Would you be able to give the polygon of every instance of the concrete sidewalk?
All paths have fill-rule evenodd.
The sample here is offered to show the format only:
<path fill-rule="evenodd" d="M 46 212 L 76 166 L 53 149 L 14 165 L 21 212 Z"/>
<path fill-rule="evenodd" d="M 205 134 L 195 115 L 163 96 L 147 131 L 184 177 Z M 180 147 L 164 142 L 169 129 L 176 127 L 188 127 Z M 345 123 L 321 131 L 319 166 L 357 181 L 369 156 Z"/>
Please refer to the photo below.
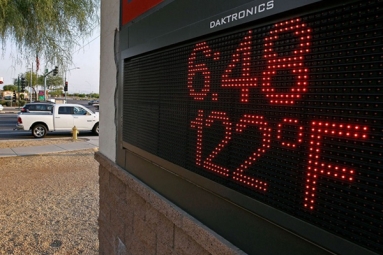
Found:
<path fill-rule="evenodd" d="M 39 146 L 20 147 L 0 149 L 0 157 L 21 156 L 38 155 L 40 154 L 53 153 L 71 151 L 82 150 L 86 149 L 99 148 L 99 137 L 94 137 L 90 136 L 88 137 L 81 137 L 87 139 L 87 141 L 81 142 L 66 143 L 53 145 Z"/>

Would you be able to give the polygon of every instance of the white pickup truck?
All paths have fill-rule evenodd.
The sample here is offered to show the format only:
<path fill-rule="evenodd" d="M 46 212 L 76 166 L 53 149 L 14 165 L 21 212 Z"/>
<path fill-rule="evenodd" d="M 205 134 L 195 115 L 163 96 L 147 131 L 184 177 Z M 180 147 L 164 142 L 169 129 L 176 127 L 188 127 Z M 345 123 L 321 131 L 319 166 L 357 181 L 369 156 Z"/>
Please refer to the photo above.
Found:
<path fill-rule="evenodd" d="M 44 138 L 48 131 L 71 131 L 74 126 L 80 131 L 82 130 L 91 131 L 98 136 L 99 132 L 99 112 L 94 113 L 90 110 L 83 106 L 78 104 L 54 104 L 51 112 L 32 113 L 24 112 L 20 112 L 17 117 L 17 121 L 16 129 L 25 130 L 31 130 L 34 137 L 39 138 Z"/>

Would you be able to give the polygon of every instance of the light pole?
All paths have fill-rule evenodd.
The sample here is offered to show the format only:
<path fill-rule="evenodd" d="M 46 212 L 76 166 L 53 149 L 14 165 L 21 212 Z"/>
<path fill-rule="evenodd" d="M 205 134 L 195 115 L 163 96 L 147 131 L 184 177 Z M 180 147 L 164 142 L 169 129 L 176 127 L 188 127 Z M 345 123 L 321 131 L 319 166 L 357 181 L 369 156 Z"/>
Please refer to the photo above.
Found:
<path fill-rule="evenodd" d="M 32 81 L 33 66 L 33 62 L 32 65 L 30 75 L 30 102 L 32 102 L 32 97 L 33 89 L 32 87 L 33 83 L 32 85 L 33 79 Z"/>
<path fill-rule="evenodd" d="M 72 70 L 79 69 L 81 68 L 79 67 L 74 67 L 76 68 L 69 69 L 65 71 L 64 84 L 64 89 L 66 84 L 67 84 L 66 77 L 67 72 Z M 65 104 L 67 101 L 67 91 L 63 91 L 65 92 Z"/>
<path fill-rule="evenodd" d="M 52 73 L 53 73 L 53 76 L 56 76 L 58 73 L 58 66 L 54 66 L 56 67 L 52 70 L 50 71 L 47 70 L 49 69 L 45 69 L 44 80 L 44 101 L 47 101 L 46 95 L 47 95 L 46 91 L 46 87 L 47 83 L 46 85 L 47 76 Z"/>
<path fill-rule="evenodd" d="M 29 70 L 30 68 L 30 90 L 29 88 L 30 92 L 29 96 L 30 98 L 29 97 L 30 101 L 31 103 L 32 101 L 33 90 L 32 85 L 33 85 L 32 82 L 33 64 L 33 61 L 32 63 L 32 67 L 28 68 Z"/>

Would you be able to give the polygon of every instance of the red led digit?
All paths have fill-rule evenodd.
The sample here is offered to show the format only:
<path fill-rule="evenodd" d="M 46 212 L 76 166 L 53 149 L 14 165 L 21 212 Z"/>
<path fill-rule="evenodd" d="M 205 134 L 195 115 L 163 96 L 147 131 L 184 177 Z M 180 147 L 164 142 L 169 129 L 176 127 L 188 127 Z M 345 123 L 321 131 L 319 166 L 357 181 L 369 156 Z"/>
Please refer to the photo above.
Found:
<path fill-rule="evenodd" d="M 288 123 L 286 124 L 289 125 L 296 125 L 298 124 L 298 120 L 294 119 L 284 119 L 282 123 L 278 124 L 277 139 L 281 140 L 282 138 L 282 131 L 283 123 Z M 303 132 L 303 127 L 301 126 L 298 127 L 297 139 L 297 143 L 301 143 L 302 142 Z M 288 142 L 284 141 L 281 141 L 281 144 L 284 146 L 292 148 L 295 148 L 297 144 L 295 143 Z"/>
<path fill-rule="evenodd" d="M 226 168 L 218 165 L 212 162 L 213 160 L 228 143 L 229 140 L 231 140 L 232 130 L 232 124 L 227 116 L 225 112 L 219 112 L 213 111 L 207 119 L 205 124 L 208 128 L 209 127 L 213 124 L 215 120 L 222 122 L 225 128 L 225 134 L 224 138 L 216 147 L 204 161 L 203 163 L 203 167 L 208 170 L 224 176 L 227 177 L 229 176 L 229 169 Z"/>
<path fill-rule="evenodd" d="M 255 77 L 250 77 L 251 54 L 252 38 L 252 31 L 248 31 L 248 33 L 238 47 L 233 55 L 231 61 L 229 65 L 222 76 L 222 87 L 228 87 L 240 89 L 241 93 L 240 102 L 247 103 L 249 99 L 249 88 L 257 86 Z M 238 64 L 242 64 L 241 69 L 241 78 L 231 78 L 230 76 L 233 70 Z"/>
<path fill-rule="evenodd" d="M 263 73 L 262 84 L 262 90 L 266 95 L 270 103 L 279 104 L 294 104 L 295 101 L 300 99 L 302 94 L 306 92 L 308 83 L 308 69 L 304 65 L 304 55 L 309 52 L 311 36 L 310 37 L 311 31 L 299 18 L 275 24 L 274 29 L 270 31 L 270 35 L 265 38 L 265 42 L 264 57 L 267 61 L 267 65 L 266 69 Z M 293 55 L 280 57 L 274 50 L 274 42 L 279 39 L 279 34 L 288 32 L 292 32 L 299 38 L 299 42 L 292 54 Z M 292 84 L 290 90 L 285 92 L 277 92 L 271 81 L 272 77 L 277 74 L 277 70 L 291 70 L 291 73 L 295 78 L 294 84 Z"/>
<path fill-rule="evenodd" d="M 202 160 L 202 147 L 203 129 L 203 118 L 204 112 L 203 110 L 199 110 L 196 119 L 193 121 L 191 121 L 191 127 L 197 129 L 197 135 L 196 154 L 196 165 L 201 166 Z"/>
<path fill-rule="evenodd" d="M 262 132 L 262 145 L 246 160 L 234 171 L 233 175 L 233 179 L 242 184 L 249 187 L 263 191 L 267 191 L 267 183 L 265 182 L 249 176 L 245 174 L 246 170 L 263 154 L 270 148 L 271 130 L 268 126 L 267 122 L 263 120 L 263 116 L 251 115 L 245 115 L 236 125 L 236 130 L 234 131 L 241 133 L 245 129 L 246 129 L 248 125 L 258 126 L 260 131 Z"/>
<path fill-rule="evenodd" d="M 332 123 L 317 121 L 311 122 L 311 133 L 309 154 L 305 190 L 304 203 L 304 207 L 312 210 L 314 208 L 318 177 L 321 176 L 325 176 L 334 178 L 349 182 L 354 180 L 355 171 L 346 167 L 333 164 L 326 163 L 320 158 L 322 145 L 322 140 L 324 136 L 335 136 L 347 139 L 367 139 L 367 132 L 368 128 L 354 125 Z"/>
<path fill-rule="evenodd" d="M 211 73 L 206 64 L 207 63 L 196 63 L 197 52 L 202 52 L 205 57 L 208 58 L 213 57 L 214 61 L 219 59 L 219 53 L 217 52 L 213 53 L 209 46 L 204 42 L 197 44 L 190 56 L 188 60 L 188 84 L 189 94 L 196 100 L 200 100 L 200 101 L 204 100 L 210 91 L 210 85 Z M 204 84 L 203 88 L 198 92 L 193 86 L 194 79 L 197 73 L 202 73 L 204 80 Z M 213 96 L 213 97 L 216 102 L 217 95 Z"/>

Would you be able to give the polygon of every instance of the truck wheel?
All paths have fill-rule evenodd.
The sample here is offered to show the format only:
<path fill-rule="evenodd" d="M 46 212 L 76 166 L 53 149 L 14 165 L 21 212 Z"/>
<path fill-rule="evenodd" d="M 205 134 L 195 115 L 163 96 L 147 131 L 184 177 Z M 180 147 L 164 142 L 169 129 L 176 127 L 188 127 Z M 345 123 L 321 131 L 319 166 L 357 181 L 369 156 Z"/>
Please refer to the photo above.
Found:
<path fill-rule="evenodd" d="M 95 135 L 99 135 L 99 123 L 96 123 L 93 128 L 92 131 Z"/>
<path fill-rule="evenodd" d="M 46 129 L 45 125 L 41 124 L 38 124 L 34 125 L 32 129 L 32 133 L 35 138 L 42 138 L 46 136 L 47 132 L 47 127 Z"/>

